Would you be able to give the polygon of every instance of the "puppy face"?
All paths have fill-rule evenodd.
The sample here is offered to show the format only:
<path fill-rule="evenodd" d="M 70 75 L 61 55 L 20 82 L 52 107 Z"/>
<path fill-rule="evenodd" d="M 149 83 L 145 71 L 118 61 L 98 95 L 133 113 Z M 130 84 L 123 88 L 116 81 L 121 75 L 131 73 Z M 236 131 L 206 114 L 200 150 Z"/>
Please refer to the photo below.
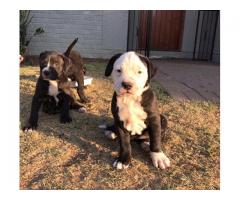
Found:
<path fill-rule="evenodd" d="M 140 96 L 146 88 L 148 84 L 151 77 L 150 71 L 152 66 L 149 60 L 143 56 L 135 53 L 136 52 L 129 52 L 122 54 L 118 54 L 112 57 L 109 62 L 104 75 L 109 76 L 111 73 L 114 84 L 114 89 L 118 95 L 125 95 L 125 94 L 129 95 Z"/>
<path fill-rule="evenodd" d="M 41 75 L 45 80 L 57 80 L 63 74 L 65 69 L 69 62 L 69 59 L 63 55 L 57 52 L 50 52 L 46 51 L 46 52 L 41 53 L 39 59 L 39 63 L 40 67 Z"/>

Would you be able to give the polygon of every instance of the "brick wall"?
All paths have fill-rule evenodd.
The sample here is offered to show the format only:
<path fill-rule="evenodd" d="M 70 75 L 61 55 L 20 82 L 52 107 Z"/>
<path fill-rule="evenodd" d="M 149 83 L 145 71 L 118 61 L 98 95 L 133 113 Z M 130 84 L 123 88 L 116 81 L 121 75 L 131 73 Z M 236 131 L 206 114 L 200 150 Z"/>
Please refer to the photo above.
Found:
<path fill-rule="evenodd" d="M 94 58 L 110 58 L 113 54 L 126 51 L 127 41 L 128 15 L 128 11 L 30 11 L 33 18 L 29 28 L 29 36 L 37 27 L 44 27 L 45 33 L 32 39 L 28 49 L 27 54 L 32 55 L 39 55 L 40 52 L 47 50 L 57 50 L 63 52 L 74 38 L 78 37 L 79 40 L 75 47 L 75 49 L 79 50 L 83 57 Z"/>

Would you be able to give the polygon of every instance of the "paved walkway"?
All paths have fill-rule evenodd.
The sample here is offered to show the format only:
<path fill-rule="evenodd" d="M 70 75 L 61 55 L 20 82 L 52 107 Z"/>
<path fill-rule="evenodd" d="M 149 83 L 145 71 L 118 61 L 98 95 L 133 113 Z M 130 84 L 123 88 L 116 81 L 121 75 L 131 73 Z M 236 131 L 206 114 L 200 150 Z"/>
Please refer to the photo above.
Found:
<path fill-rule="evenodd" d="M 153 64 L 159 69 L 154 79 L 159 82 L 166 91 L 174 98 L 181 100 L 185 99 L 192 100 L 208 100 L 216 102 L 220 102 L 220 67 L 219 65 L 206 62 L 195 61 L 177 60 L 152 60 Z"/>

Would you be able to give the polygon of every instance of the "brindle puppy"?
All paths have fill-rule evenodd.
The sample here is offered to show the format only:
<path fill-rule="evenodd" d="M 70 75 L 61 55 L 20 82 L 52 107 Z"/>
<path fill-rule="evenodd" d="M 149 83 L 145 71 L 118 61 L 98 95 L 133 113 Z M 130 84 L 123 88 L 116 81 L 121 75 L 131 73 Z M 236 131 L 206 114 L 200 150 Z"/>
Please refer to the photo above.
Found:
<path fill-rule="evenodd" d="M 69 77 L 78 82 L 78 93 L 81 99 L 85 102 L 87 101 L 83 91 L 83 72 L 82 61 L 81 57 L 79 53 L 71 50 L 78 40 L 76 38 L 70 45 L 67 50 L 64 54 L 54 51 L 47 51 L 40 54 L 39 59 L 40 71 L 40 75 L 37 82 L 36 87 L 35 93 L 33 97 L 32 102 L 30 117 L 27 123 L 23 128 L 23 130 L 36 129 L 38 125 L 38 113 L 41 106 L 44 102 L 44 111 L 49 113 L 53 113 L 60 109 L 60 123 L 68 123 L 72 121 L 72 119 L 69 114 L 69 108 L 79 109 L 80 111 L 84 111 L 83 106 L 76 100 L 72 90 L 68 81 L 68 77 Z M 47 110 L 51 105 L 54 107 Z M 56 105 L 54 106 L 54 100 Z"/>

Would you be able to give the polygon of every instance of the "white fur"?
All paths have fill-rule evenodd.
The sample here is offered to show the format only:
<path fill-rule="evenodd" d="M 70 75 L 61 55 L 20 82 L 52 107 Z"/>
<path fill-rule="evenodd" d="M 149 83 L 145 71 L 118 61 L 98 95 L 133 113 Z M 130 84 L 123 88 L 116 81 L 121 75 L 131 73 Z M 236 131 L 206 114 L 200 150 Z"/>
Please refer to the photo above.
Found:
<path fill-rule="evenodd" d="M 59 92 L 58 87 L 58 82 L 54 80 L 49 80 L 49 82 L 48 95 L 53 96 L 58 104 L 59 98 L 58 100 L 57 96 Z"/>
<path fill-rule="evenodd" d="M 33 131 L 34 130 L 30 128 L 28 129 L 27 129 L 23 132 L 28 133 L 32 133 Z"/>
<path fill-rule="evenodd" d="M 114 88 L 118 95 L 120 92 L 120 90 L 122 86 L 122 82 L 128 82 L 132 83 L 133 87 L 132 90 L 131 88 L 133 94 L 137 96 L 141 96 L 145 88 L 145 85 L 148 78 L 148 72 L 147 68 L 140 59 L 135 53 L 136 52 L 127 52 L 120 56 L 115 62 L 113 68 L 112 74 L 112 78 L 114 82 Z M 118 70 L 122 70 L 119 73 Z"/>
<path fill-rule="evenodd" d="M 124 169 L 128 168 L 129 165 L 126 165 L 121 162 L 117 160 L 113 163 L 113 167 L 117 169 Z"/>
<path fill-rule="evenodd" d="M 82 108 L 79 108 L 78 112 L 83 113 L 84 113 L 88 110 L 84 107 L 80 107 Z"/>
<path fill-rule="evenodd" d="M 125 94 L 127 95 L 119 96 L 117 98 L 117 105 L 119 109 L 119 117 L 122 122 L 123 120 L 124 126 L 127 130 L 131 132 L 131 135 L 135 135 L 136 134 L 141 135 L 143 130 L 146 128 L 146 124 L 144 122 L 147 117 L 147 113 L 143 110 L 143 108 L 140 103 L 141 99 L 140 97 L 136 99 L 131 95 Z"/>
<path fill-rule="evenodd" d="M 143 109 L 141 105 L 141 96 L 143 92 L 148 88 L 145 87 L 148 77 L 148 73 L 147 68 L 140 59 L 134 52 L 127 52 L 120 56 L 115 62 L 113 68 L 112 74 L 112 78 L 114 82 L 114 89 L 118 95 L 117 98 L 117 105 L 119 109 L 119 114 L 120 120 L 124 122 L 124 126 L 127 130 L 131 132 L 132 135 L 139 134 L 146 128 L 146 124 L 144 122 L 147 117 L 146 113 Z M 124 89 L 122 86 L 122 82 L 127 82 L 131 83 L 132 87 L 127 93 L 123 93 Z"/>
<path fill-rule="evenodd" d="M 100 129 L 106 129 L 107 127 L 107 125 L 106 124 L 103 124 L 98 126 Z"/>
<path fill-rule="evenodd" d="M 150 152 L 150 155 L 152 159 L 153 165 L 157 168 L 166 169 L 164 168 L 170 167 L 170 161 L 166 155 L 162 152 Z"/>
<path fill-rule="evenodd" d="M 50 69 L 50 57 L 47 65 L 42 71 L 43 78 L 44 76 L 45 78 L 44 73 L 45 71 L 49 71 Z"/>

